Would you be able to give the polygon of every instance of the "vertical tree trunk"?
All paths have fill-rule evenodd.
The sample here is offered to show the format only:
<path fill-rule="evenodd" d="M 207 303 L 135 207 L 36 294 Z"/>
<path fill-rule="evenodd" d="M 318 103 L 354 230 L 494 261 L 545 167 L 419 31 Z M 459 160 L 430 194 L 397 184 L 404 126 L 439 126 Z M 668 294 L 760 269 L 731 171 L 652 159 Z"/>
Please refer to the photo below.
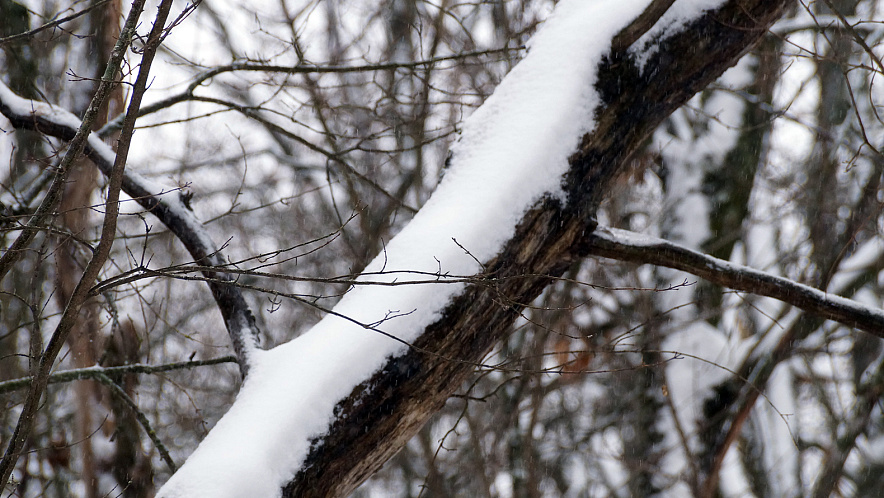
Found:
<path fill-rule="evenodd" d="M 103 390 L 97 382 L 83 379 L 76 384 L 77 419 L 75 436 L 82 463 L 81 476 L 87 498 L 99 497 L 99 466 L 94 453 L 91 438 L 101 428 L 105 433 L 114 425 L 113 421 L 102 424 L 102 417 L 95 417 L 95 412 L 101 404 Z M 59 206 L 62 227 L 74 236 L 89 240 L 94 226 L 91 204 L 97 185 L 97 169 L 87 158 L 81 158 L 71 173 Z M 115 43 L 120 34 L 121 7 L 120 0 L 115 0 L 107 5 L 95 9 L 88 14 L 88 31 L 91 36 L 89 46 L 91 73 L 96 82 L 89 90 L 90 95 L 94 92 Z M 98 363 L 105 338 L 101 336 L 99 318 L 100 309 L 95 301 L 84 306 L 79 320 L 74 326 L 67 340 L 74 365 L 79 368 L 92 366 Z M 60 306 L 64 307 L 72 295 L 81 276 L 88 257 L 77 243 L 68 238 L 60 238 L 56 253 L 57 273 L 59 291 L 56 295 Z M 93 129 L 98 129 L 124 109 L 123 86 L 118 86 L 111 94 L 95 122 Z M 122 481 L 121 486 L 125 489 L 126 483 Z"/>

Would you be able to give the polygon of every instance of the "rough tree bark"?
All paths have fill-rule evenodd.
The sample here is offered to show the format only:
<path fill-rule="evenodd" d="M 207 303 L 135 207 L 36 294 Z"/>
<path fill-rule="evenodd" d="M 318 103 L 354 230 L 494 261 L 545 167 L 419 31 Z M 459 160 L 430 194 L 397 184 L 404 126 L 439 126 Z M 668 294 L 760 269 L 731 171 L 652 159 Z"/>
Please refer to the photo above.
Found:
<path fill-rule="evenodd" d="M 471 285 L 448 305 L 440 320 L 431 325 L 407 354 L 389 360 L 384 368 L 355 388 L 350 396 L 337 404 L 336 417 L 327 435 L 313 440 L 311 451 L 301 471 L 283 490 L 286 497 L 346 496 L 400 449 L 467 379 L 478 362 L 505 333 L 526 303 L 530 303 L 552 279 L 562 274 L 569 264 L 591 252 L 596 210 L 632 154 L 662 120 L 730 67 L 758 41 L 790 2 L 786 0 L 732 0 L 698 18 L 675 35 L 655 42 L 656 46 L 641 69 L 625 45 L 616 47 L 601 66 L 597 86 L 604 102 L 596 114 L 596 130 L 582 138 L 580 149 L 570 158 L 571 170 L 564 182 L 569 201 L 566 205 L 548 198 L 524 215 L 515 235 L 498 256 L 484 266 L 495 279 L 493 283 Z M 628 34 L 615 39 L 637 40 L 636 31 L 645 32 L 650 26 L 631 25 Z"/>

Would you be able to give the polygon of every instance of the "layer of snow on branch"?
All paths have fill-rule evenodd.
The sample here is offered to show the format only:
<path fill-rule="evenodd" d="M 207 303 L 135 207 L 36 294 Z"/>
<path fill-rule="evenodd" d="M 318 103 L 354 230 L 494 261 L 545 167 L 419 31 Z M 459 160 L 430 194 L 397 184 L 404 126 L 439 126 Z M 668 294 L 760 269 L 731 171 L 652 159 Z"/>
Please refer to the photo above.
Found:
<path fill-rule="evenodd" d="M 217 252 L 218 248 L 202 224 L 175 193 L 180 188 L 168 186 L 145 177 L 129 168 L 125 172 L 126 179 L 136 185 L 138 189 L 154 196 L 178 217 L 182 222 L 187 224 L 188 231 L 197 237 L 205 249 L 204 253 L 211 254 Z M 8 108 L 12 114 L 20 116 L 38 116 L 48 121 L 75 131 L 79 129 L 82 122 L 78 117 L 66 110 L 57 106 L 20 97 L 0 80 L 0 103 Z M 97 133 L 89 133 L 88 144 L 100 157 L 105 164 L 98 166 L 107 170 L 114 164 L 116 155 L 112 148 L 98 137 Z"/>
<path fill-rule="evenodd" d="M 483 106 L 468 119 L 454 151 L 454 162 L 435 193 L 410 223 L 367 268 L 365 272 L 418 271 L 451 275 L 472 275 L 481 270 L 476 260 L 486 261 L 497 254 L 526 210 L 546 194 L 559 195 L 562 175 L 568 170 L 567 157 L 575 150 L 580 137 L 595 125 L 590 121 L 598 101 L 593 84 L 601 57 L 609 50 L 611 38 L 644 10 L 650 0 L 563 0 L 532 41 L 528 55 L 510 73 Z M 255 353 L 252 369 L 235 402 L 186 463 L 160 491 L 159 497 L 228 497 L 280 495 L 280 487 L 294 476 L 307 455 L 311 439 L 327 432 L 335 404 L 382 365 L 387 357 L 404 352 L 403 344 L 335 315 L 328 315 L 308 333 L 271 351 Z M 405 341 L 413 341 L 464 286 L 442 283 L 433 285 L 357 286 L 334 308 L 335 313 L 363 324 L 370 324 Z M 370 278 L 403 281 L 427 277 L 397 273 Z"/>
<path fill-rule="evenodd" d="M 706 12 L 714 9 L 724 4 L 726 0 L 676 0 L 669 8 L 653 27 L 634 43 L 631 49 L 636 55 L 640 65 L 644 65 L 649 57 L 656 52 L 656 41 L 676 33 L 688 23 Z"/>
<path fill-rule="evenodd" d="M 70 128 L 76 131 L 80 126 L 81 122 L 76 116 L 65 109 L 44 103 L 22 98 L 17 95 L 0 80 L 0 102 L 9 109 L 12 114 L 22 116 L 27 116 L 32 115 L 44 117 L 50 121 Z"/>

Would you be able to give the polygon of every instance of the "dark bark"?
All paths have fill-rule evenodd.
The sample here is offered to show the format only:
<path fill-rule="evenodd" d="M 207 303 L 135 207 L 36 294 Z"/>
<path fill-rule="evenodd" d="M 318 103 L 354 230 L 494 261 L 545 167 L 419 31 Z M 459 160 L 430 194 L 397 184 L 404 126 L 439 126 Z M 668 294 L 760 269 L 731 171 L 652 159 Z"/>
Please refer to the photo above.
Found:
<path fill-rule="evenodd" d="M 663 266 L 687 272 L 728 288 L 774 298 L 797 307 L 817 317 L 836 321 L 850 327 L 865 331 L 879 337 L 884 337 L 884 313 L 795 282 L 791 280 L 737 265 L 703 254 L 667 241 L 656 239 L 649 243 L 633 244 L 624 243 L 600 230 L 592 236 L 592 254 L 622 261 Z"/>
<path fill-rule="evenodd" d="M 505 333 L 520 310 L 534 299 L 551 280 L 543 276 L 560 276 L 570 263 L 586 255 L 591 247 L 589 237 L 596 225 L 593 216 L 612 183 L 623 172 L 625 163 L 646 137 L 668 115 L 720 75 L 757 42 L 789 2 L 785 0 L 730 1 L 722 7 L 703 16 L 670 38 L 656 41 L 657 49 L 640 71 L 629 52 L 613 52 L 601 65 L 597 87 L 605 101 L 596 114 L 596 129 L 582 139 L 580 148 L 571 158 L 571 170 L 564 183 L 570 198 L 567 205 L 547 199 L 525 214 L 513 238 L 494 259 L 484 266 L 496 277 L 504 277 L 492 283 L 472 285 L 452 301 L 439 321 L 429 326 L 413 348 L 401 356 L 389 359 L 386 366 L 360 385 L 336 407 L 335 419 L 327 435 L 315 439 L 303 468 L 284 489 L 284 497 L 346 496 L 400 449 L 445 402 L 472 373 L 475 365 Z"/>

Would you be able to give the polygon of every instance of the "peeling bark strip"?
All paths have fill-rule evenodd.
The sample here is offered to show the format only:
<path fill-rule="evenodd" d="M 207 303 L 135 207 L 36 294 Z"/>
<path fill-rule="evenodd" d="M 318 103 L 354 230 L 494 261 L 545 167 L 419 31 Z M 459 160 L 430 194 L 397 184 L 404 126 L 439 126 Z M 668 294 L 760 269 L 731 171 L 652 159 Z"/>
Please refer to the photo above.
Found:
<path fill-rule="evenodd" d="M 554 200 L 545 200 L 525 215 L 511 240 L 497 257 L 484 266 L 498 278 L 530 274 L 557 276 L 572 262 L 590 253 L 596 209 L 632 153 L 662 120 L 720 75 L 752 47 L 781 14 L 788 0 L 734 0 L 694 21 L 670 38 L 655 41 L 654 50 L 641 70 L 627 50 L 613 52 L 600 69 L 598 88 L 605 101 L 596 115 L 597 128 L 582 139 L 580 149 L 570 158 L 571 170 L 564 183 L 570 199 L 567 207 Z M 504 334 L 521 309 L 541 292 L 549 282 L 548 278 L 504 278 L 494 287 L 471 285 L 447 307 L 441 319 L 429 327 L 407 354 L 389 360 L 384 368 L 354 389 L 351 395 L 338 404 L 329 434 L 314 440 L 303 469 L 284 487 L 284 497 L 322 497 L 347 495 L 396 453 L 470 376 L 476 364 Z M 417 352 L 424 350 L 434 351 L 438 356 Z"/>

